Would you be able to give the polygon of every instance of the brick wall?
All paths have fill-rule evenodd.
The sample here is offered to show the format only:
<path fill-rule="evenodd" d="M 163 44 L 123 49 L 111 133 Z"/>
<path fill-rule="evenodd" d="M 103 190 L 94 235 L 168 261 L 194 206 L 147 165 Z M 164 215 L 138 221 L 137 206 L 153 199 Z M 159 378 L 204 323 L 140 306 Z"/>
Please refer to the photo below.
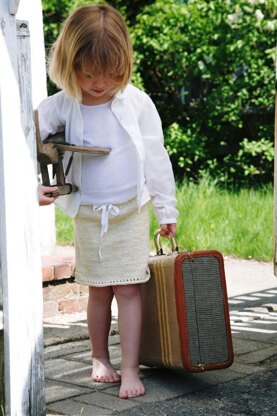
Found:
<path fill-rule="evenodd" d="M 72 255 L 67 257 L 61 256 L 42 256 L 43 297 L 44 307 L 44 318 L 52 317 L 53 316 L 66 313 L 66 314 L 85 311 L 86 310 L 88 294 L 88 288 L 75 282 L 74 275 L 75 263 L 75 259 Z"/>

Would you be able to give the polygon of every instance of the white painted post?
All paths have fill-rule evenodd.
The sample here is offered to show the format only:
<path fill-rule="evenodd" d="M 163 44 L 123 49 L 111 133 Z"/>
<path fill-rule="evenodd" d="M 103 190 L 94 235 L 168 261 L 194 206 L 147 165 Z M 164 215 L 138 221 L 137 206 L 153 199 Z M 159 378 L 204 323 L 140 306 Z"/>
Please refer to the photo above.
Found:
<path fill-rule="evenodd" d="M 45 56 L 45 50 L 43 30 L 43 21 L 41 0 L 21 0 L 16 14 L 16 18 L 22 20 L 28 20 L 30 35 L 31 53 L 32 95 L 33 104 L 34 110 L 38 105 L 47 95 Z M 40 240 L 41 248 L 41 255 L 47 255 L 51 254 L 55 251 L 56 245 L 55 212 L 55 205 L 50 205 L 39 208 L 39 215 Z"/>
<path fill-rule="evenodd" d="M 274 273 L 277 278 L 277 91 L 275 88 L 275 111 L 274 132 L 275 152 L 274 167 Z M 277 88 L 277 58 L 276 56 L 275 68 L 276 72 L 275 73 L 275 82 Z M 277 49 L 277 44 L 276 47 Z"/>
<path fill-rule="evenodd" d="M 39 211 L 37 199 L 37 187 L 35 149 L 35 138 L 31 112 L 30 54 L 28 28 L 27 22 L 19 22 L 17 31 L 15 16 L 10 13 L 11 9 L 15 14 L 18 1 L 0 0 L 0 55 L 1 59 L 0 72 L 0 195 L 0 260 L 3 295 L 4 349 L 4 359 L 5 377 L 4 382 L 5 404 L 5 415 L 10 416 L 40 416 L 45 414 L 43 354 L 42 295 L 42 285 L 40 256 Z"/>

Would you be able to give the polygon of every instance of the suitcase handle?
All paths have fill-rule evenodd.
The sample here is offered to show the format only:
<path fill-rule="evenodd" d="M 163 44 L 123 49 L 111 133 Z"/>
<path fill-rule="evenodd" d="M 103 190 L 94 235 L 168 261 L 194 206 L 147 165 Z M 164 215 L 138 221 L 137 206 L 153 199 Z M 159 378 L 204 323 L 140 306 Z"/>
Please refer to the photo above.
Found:
<path fill-rule="evenodd" d="M 157 254 L 158 255 L 164 255 L 163 249 L 161 245 L 160 239 L 161 235 L 160 234 L 161 230 L 159 229 L 155 231 L 154 236 L 154 242 Z M 175 238 L 172 234 L 169 238 L 170 239 L 172 252 L 177 252 L 178 254 L 178 246 Z"/>

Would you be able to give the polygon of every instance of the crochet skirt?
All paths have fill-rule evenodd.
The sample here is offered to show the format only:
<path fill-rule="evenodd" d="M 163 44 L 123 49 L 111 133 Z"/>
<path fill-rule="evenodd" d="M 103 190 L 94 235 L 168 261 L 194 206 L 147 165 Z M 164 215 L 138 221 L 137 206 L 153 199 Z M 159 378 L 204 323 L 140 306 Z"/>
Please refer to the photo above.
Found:
<path fill-rule="evenodd" d="M 125 203 L 113 205 L 91 206 L 86 205 L 80 206 L 78 213 L 74 220 L 75 224 L 75 239 L 76 265 L 75 280 L 81 284 L 91 286 L 105 286 L 134 284 L 146 282 L 150 277 L 148 266 L 149 254 L 149 212 L 148 205 L 143 206 L 139 214 L 136 199 L 133 199 Z"/>

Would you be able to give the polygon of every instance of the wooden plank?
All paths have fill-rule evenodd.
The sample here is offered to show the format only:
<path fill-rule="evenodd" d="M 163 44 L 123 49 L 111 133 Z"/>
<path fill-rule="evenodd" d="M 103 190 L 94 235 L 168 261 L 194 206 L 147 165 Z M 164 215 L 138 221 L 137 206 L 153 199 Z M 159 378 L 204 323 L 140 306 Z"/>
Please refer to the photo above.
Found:
<path fill-rule="evenodd" d="M 19 30 L 17 41 L 16 20 L 9 12 L 9 0 L 1 0 L 0 5 L 0 16 L 2 32 L 0 30 L 0 54 L 1 58 L 0 73 L 0 239 L 0 257 L 3 293 L 4 347 L 5 387 L 5 415 L 39 416 L 45 414 L 43 354 L 42 297 L 40 250 L 39 229 L 39 210 L 37 200 L 37 185 L 35 156 L 35 138 L 31 115 L 29 113 L 31 107 L 30 98 L 31 91 L 30 74 L 30 51 L 27 27 L 18 25 Z"/>

